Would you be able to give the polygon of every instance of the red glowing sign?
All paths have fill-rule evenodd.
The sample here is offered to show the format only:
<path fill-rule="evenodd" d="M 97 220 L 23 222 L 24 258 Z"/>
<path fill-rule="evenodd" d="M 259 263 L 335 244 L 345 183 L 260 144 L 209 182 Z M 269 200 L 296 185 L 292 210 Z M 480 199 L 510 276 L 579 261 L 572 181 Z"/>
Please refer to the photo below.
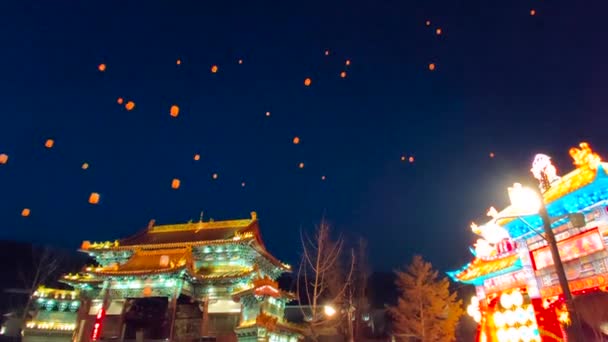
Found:
<path fill-rule="evenodd" d="M 91 341 L 95 341 L 99 340 L 101 333 L 101 329 L 103 320 L 105 317 L 105 311 L 103 307 L 103 305 L 99 310 L 96 316 L 95 323 L 92 332 L 91 337 Z"/>
<path fill-rule="evenodd" d="M 502 275 L 487 279 L 484 282 L 484 287 L 487 293 L 493 293 L 517 287 L 525 286 L 527 281 L 526 275 L 524 271 L 518 271 L 516 272 L 510 273 Z"/>
<path fill-rule="evenodd" d="M 589 231 L 579 234 L 562 241 L 558 242 L 558 247 L 561 258 L 564 262 L 576 259 L 604 249 L 602 238 L 597 229 L 594 229 Z M 553 265 L 552 253 L 547 245 L 531 252 L 534 266 L 536 270 L 542 269 L 549 266 Z"/>

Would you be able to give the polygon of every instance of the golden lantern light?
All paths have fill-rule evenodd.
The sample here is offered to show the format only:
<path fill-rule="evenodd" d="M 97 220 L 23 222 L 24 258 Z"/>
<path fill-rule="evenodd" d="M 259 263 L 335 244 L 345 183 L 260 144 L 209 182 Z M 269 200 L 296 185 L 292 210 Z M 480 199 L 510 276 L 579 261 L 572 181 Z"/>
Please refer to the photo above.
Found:
<path fill-rule="evenodd" d="M 94 192 L 90 194 L 88 202 L 91 204 L 98 204 L 100 199 L 100 197 L 99 193 L 96 193 Z"/>
<path fill-rule="evenodd" d="M 177 189 L 179 188 L 181 183 L 179 179 L 175 178 L 172 181 L 171 186 L 173 189 Z"/>
<path fill-rule="evenodd" d="M 104 72 L 106 69 L 106 64 L 102 63 L 98 65 L 98 69 L 100 72 Z"/>
<path fill-rule="evenodd" d="M 175 105 L 172 105 L 170 109 L 170 115 L 173 117 L 177 117 L 179 114 L 179 110 L 180 112 L 179 106 Z"/>
<path fill-rule="evenodd" d="M 134 109 L 135 107 L 135 103 L 132 101 L 128 101 L 125 105 L 125 109 L 128 111 L 130 111 Z"/>
<path fill-rule="evenodd" d="M 306 78 L 304 81 L 304 85 L 308 87 L 309 86 L 310 86 L 312 82 L 311 78 Z"/>
<path fill-rule="evenodd" d="M 217 73 L 218 71 L 218 67 L 217 65 L 213 65 L 211 68 L 211 72 L 213 73 Z"/>
<path fill-rule="evenodd" d="M 28 217 L 29 216 L 31 212 L 29 208 L 24 208 L 21 213 L 21 216 L 26 217 Z"/>
<path fill-rule="evenodd" d="M 45 147 L 50 149 L 51 148 L 54 146 L 54 140 L 52 139 L 47 139 L 45 143 Z"/>
<path fill-rule="evenodd" d="M 9 158 L 7 154 L 0 154 L 0 165 L 6 164 L 8 162 L 8 158 Z"/>

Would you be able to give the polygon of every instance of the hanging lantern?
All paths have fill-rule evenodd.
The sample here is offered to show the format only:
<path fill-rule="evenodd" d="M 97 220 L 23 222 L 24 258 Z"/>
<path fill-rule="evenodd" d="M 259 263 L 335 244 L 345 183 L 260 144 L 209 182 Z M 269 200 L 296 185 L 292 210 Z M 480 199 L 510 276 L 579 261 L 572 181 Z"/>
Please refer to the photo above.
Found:
<path fill-rule="evenodd" d="M 102 63 L 98 65 L 98 69 L 100 72 L 104 72 L 106 69 L 106 65 L 103 63 Z"/>
<path fill-rule="evenodd" d="M 26 217 L 28 217 L 30 214 L 30 209 L 28 208 L 24 208 L 21 213 L 21 216 Z"/>
<path fill-rule="evenodd" d="M 48 139 L 45 143 L 45 147 L 50 149 L 51 148 L 54 146 L 54 140 L 52 139 Z"/>
<path fill-rule="evenodd" d="M 181 183 L 179 179 L 176 178 L 172 180 L 171 187 L 174 189 L 178 189 L 180 187 L 180 183 Z"/>
<path fill-rule="evenodd" d="M 304 85 L 308 87 L 309 86 L 310 86 L 312 82 L 311 78 L 306 78 L 304 81 Z"/>
<path fill-rule="evenodd" d="M 90 194 L 89 201 L 90 204 L 98 204 L 99 202 L 100 197 L 99 193 L 96 193 L 94 192 Z"/>
<path fill-rule="evenodd" d="M 8 161 L 8 155 L 6 154 L 0 154 L 0 165 L 6 164 Z"/>
<path fill-rule="evenodd" d="M 179 114 L 179 107 L 176 105 L 172 105 L 170 111 L 170 115 L 173 117 L 177 117 Z"/>
<path fill-rule="evenodd" d="M 218 66 L 217 65 L 213 65 L 211 68 L 211 72 L 213 73 L 217 73 L 218 69 Z"/>
<path fill-rule="evenodd" d="M 125 105 L 126 110 L 130 111 L 134 109 L 135 107 L 135 103 L 132 101 L 128 101 Z"/>

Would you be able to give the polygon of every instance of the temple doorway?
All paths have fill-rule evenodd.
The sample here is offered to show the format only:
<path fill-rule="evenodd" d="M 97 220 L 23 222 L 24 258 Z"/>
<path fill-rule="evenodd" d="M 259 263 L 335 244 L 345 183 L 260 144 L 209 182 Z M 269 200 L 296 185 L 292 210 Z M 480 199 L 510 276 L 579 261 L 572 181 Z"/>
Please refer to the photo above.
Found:
<path fill-rule="evenodd" d="M 128 299 L 125 307 L 124 320 L 124 341 L 146 341 L 165 340 L 169 338 L 170 330 L 170 321 L 171 317 L 168 311 L 168 301 L 167 297 L 149 297 L 145 298 L 134 298 Z"/>

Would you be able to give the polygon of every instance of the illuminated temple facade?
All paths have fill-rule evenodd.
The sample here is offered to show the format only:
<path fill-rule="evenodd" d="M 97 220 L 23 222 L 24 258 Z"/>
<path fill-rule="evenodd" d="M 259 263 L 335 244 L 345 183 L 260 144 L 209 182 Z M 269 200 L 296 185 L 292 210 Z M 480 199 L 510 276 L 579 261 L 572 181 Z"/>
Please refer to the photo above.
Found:
<path fill-rule="evenodd" d="M 499 212 L 491 208 L 488 213 L 492 220 L 480 226 L 473 224 L 471 229 L 481 237 L 472 249 L 474 256 L 472 261 L 458 270 L 448 273 L 454 281 L 474 285 L 476 289 L 476 296 L 471 299 L 467 311 L 479 324 L 477 341 L 565 341 L 564 324 L 568 324 L 569 319 L 550 250 L 542 234 L 542 220 L 538 214 L 521 212 L 521 207 L 513 203 L 525 203 L 529 198 L 517 183 L 510 191 L 511 205 Z M 538 155 L 532 170 L 540 181 L 542 196 L 546 205 L 570 288 L 576 300 L 608 290 L 608 254 L 606 247 L 608 240 L 608 164 L 602 162 L 586 143 L 582 143 L 579 148 L 569 150 L 576 168 L 562 177 L 558 177 L 547 156 Z M 599 327 L 586 326 L 597 333 Z"/>
<path fill-rule="evenodd" d="M 286 302 L 293 299 L 292 295 L 279 289 L 275 278 L 290 270 L 290 266 L 279 261 L 267 251 L 261 237 L 256 214 L 252 213 L 250 219 L 210 222 L 199 222 L 170 225 L 155 225 L 153 220 L 147 228 L 134 236 L 112 242 L 98 243 L 83 242 L 81 249 L 97 261 L 98 266 L 86 267 L 81 273 L 64 275 L 62 281 L 72 286 L 80 293 L 81 301 L 73 341 L 110 340 L 151 341 L 155 340 L 186 341 L 267 341 L 295 342 L 301 339 L 300 328 L 285 321 L 283 314 Z"/>

